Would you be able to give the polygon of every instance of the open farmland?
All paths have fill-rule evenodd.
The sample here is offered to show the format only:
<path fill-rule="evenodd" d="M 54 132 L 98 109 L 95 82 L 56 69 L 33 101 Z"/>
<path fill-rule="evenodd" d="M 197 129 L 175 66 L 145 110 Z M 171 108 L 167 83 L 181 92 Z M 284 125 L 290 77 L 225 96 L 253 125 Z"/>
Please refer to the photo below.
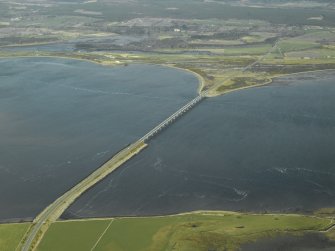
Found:
<path fill-rule="evenodd" d="M 16 224 L 0 224 L 0 246 L 2 251 L 11 251 L 15 250 L 30 225 L 30 223 L 20 223 Z"/>
<path fill-rule="evenodd" d="M 57 222 L 53 224 L 37 250 L 42 251 L 52 251 L 61 250 L 65 251 L 76 250 L 96 250 L 137 251 L 184 250 L 233 250 L 241 244 L 255 239 L 283 234 L 302 234 L 309 231 L 321 231 L 329 228 L 332 224 L 331 219 L 293 215 L 263 215 L 241 214 L 229 212 L 201 212 L 180 215 L 160 217 L 138 218 L 124 218 L 88 220 L 82 221 Z"/>

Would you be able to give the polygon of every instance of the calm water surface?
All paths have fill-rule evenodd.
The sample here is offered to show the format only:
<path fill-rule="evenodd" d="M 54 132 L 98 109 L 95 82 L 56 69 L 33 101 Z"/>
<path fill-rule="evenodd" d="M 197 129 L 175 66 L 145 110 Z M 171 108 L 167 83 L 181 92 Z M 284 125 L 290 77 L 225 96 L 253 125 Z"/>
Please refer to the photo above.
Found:
<path fill-rule="evenodd" d="M 128 144 L 139 138 L 197 94 L 198 80 L 193 75 L 173 69 L 150 65 L 135 65 L 111 68 L 80 61 L 45 58 L 24 58 L 19 59 L 0 59 L 0 206 L 0 221 L 18 218 L 31 218 L 60 195 Z"/>
<path fill-rule="evenodd" d="M 166 214 L 201 209 L 276 211 L 312 210 L 322 207 L 335 207 L 335 76 L 334 72 L 323 72 L 279 79 L 269 86 L 245 90 L 206 100 L 151 141 L 149 147 L 80 198 L 64 216 L 71 217 Z"/>

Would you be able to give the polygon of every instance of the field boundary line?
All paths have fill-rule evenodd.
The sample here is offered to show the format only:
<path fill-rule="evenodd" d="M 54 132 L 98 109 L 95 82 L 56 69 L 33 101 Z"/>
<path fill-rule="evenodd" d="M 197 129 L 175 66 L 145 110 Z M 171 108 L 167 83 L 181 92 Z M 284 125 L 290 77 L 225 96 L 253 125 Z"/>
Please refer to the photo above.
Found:
<path fill-rule="evenodd" d="M 114 220 L 115 219 L 111 219 L 110 223 L 108 225 L 99 237 L 95 244 L 94 245 L 91 249 L 90 251 L 94 251 L 96 247 L 97 247 L 99 243 L 106 233 L 110 227 Z"/>

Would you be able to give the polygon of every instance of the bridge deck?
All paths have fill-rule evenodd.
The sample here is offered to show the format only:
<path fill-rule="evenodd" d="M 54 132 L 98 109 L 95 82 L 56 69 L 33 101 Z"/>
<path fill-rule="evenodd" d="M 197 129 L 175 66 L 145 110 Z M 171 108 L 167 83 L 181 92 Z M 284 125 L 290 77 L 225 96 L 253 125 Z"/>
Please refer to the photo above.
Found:
<path fill-rule="evenodd" d="M 202 95 L 198 95 L 197 97 L 193 99 L 170 116 L 158 125 L 155 127 L 141 138 L 138 140 L 145 142 L 167 126 L 175 120 L 181 116 L 187 111 L 194 107 L 197 104 L 204 99 L 204 96 Z"/>

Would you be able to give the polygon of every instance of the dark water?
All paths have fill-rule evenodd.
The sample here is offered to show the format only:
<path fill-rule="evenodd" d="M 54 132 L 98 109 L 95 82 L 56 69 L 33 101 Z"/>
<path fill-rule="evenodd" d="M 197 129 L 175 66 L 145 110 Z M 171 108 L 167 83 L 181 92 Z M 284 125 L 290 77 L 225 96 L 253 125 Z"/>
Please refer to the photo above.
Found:
<path fill-rule="evenodd" d="M 131 65 L 127 67 L 105 67 L 87 62 L 46 58 L 28 58 L 24 59 L 0 59 L 0 221 L 16 218 L 26 218 L 33 217 L 51 202 L 122 148 L 140 137 L 196 95 L 198 81 L 193 75 L 173 69 L 150 65 Z"/>
<path fill-rule="evenodd" d="M 75 49 L 75 44 L 71 43 L 48 43 L 50 44 L 32 45 L 12 46 L 6 47 L 2 47 L 1 46 L 0 51 L 36 51 L 34 52 L 43 51 L 59 52 L 70 51 L 74 51 Z"/>
<path fill-rule="evenodd" d="M 203 209 L 273 211 L 282 211 L 311 210 L 322 207 L 335 207 L 335 73 L 323 73 L 308 74 L 277 80 L 270 86 L 245 90 L 206 100 L 151 141 L 149 147 L 80 198 L 64 216 L 69 217 L 164 214 Z"/>
<path fill-rule="evenodd" d="M 138 36 L 134 37 L 135 36 L 117 35 L 112 35 L 114 36 L 92 37 L 82 38 L 70 40 L 66 42 L 53 42 L 44 44 L 36 45 L 24 45 L 4 47 L 0 47 L 0 51 L 32 51 L 39 52 L 37 51 L 48 52 L 59 52 L 74 51 L 78 50 L 76 47 L 77 44 L 108 44 L 112 45 L 121 46 L 127 45 L 133 42 L 139 42 L 147 37 Z M 81 47 L 80 49 L 81 51 L 86 50 Z"/>

